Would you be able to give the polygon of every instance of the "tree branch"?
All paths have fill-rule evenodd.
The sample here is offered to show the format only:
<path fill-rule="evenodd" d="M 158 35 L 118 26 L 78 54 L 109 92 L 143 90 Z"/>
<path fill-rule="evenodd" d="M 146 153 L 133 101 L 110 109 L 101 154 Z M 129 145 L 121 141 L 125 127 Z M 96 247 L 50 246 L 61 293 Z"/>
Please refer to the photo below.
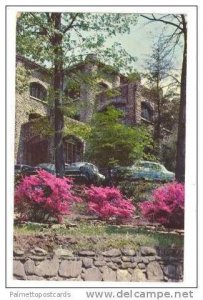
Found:
<path fill-rule="evenodd" d="M 72 19 L 70 23 L 63 31 L 64 35 L 70 28 L 71 30 L 72 26 L 79 14 L 80 13 L 76 13 L 76 14 L 72 16 Z"/>
<path fill-rule="evenodd" d="M 182 20 L 180 15 L 177 15 L 173 14 L 173 17 L 177 19 L 180 24 L 182 24 Z"/>
<path fill-rule="evenodd" d="M 35 13 L 30 12 L 30 14 L 40 25 L 40 27 L 41 25 L 44 30 L 47 30 L 46 27 L 44 27 L 42 22 L 41 22 L 40 18 L 37 17 Z"/>
<path fill-rule="evenodd" d="M 178 78 L 177 79 L 174 75 L 169 74 L 168 76 L 171 77 L 179 86 L 181 83 L 180 79 L 179 81 Z"/>
<path fill-rule="evenodd" d="M 177 24 L 170 21 L 164 20 L 162 16 L 162 18 L 156 18 L 152 13 L 152 17 L 149 17 L 145 15 L 140 14 L 142 15 L 140 16 L 150 21 L 154 21 L 161 22 L 165 24 L 171 25 L 177 28 L 182 31 L 183 31 L 183 28 Z"/>

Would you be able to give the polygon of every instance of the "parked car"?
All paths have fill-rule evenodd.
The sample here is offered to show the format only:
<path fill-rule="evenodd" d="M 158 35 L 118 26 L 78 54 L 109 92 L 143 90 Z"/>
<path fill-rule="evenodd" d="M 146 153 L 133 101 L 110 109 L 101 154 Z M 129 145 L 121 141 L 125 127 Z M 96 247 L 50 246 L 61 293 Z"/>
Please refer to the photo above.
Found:
<path fill-rule="evenodd" d="M 14 167 L 15 176 L 16 175 L 27 176 L 36 174 L 36 170 L 37 172 L 36 168 L 28 165 L 22 164 L 16 164 Z"/>
<path fill-rule="evenodd" d="M 175 175 L 174 173 L 169 171 L 161 164 L 156 162 L 146 161 L 139 161 L 129 167 L 117 167 L 112 170 L 112 175 L 113 179 L 118 180 L 124 179 L 131 180 L 137 180 L 144 179 L 142 180 L 160 181 L 164 181 L 166 182 L 175 180 Z"/>
<path fill-rule="evenodd" d="M 90 183 L 99 183 L 104 181 L 105 180 L 105 176 L 99 172 L 98 168 L 93 164 L 88 162 L 74 162 L 76 163 L 71 163 L 70 165 L 66 167 L 65 172 L 65 176 L 70 176 L 78 174 L 82 174 L 87 178 L 87 182 Z"/>
<path fill-rule="evenodd" d="M 75 170 L 74 172 L 70 172 L 68 171 L 66 175 L 67 168 L 71 165 L 67 164 L 65 164 L 65 177 L 70 177 L 74 178 L 77 182 L 82 183 L 87 183 L 88 181 L 87 177 L 83 174 L 82 174 L 80 170 Z M 55 164 L 49 163 L 41 163 L 36 166 L 36 167 L 38 170 L 42 169 L 50 173 L 55 175 L 56 173 Z"/>
<path fill-rule="evenodd" d="M 42 169 L 50 173 L 54 174 L 56 173 L 55 170 L 55 165 L 51 163 L 41 163 L 37 165 L 36 164 L 36 169 Z"/>
<path fill-rule="evenodd" d="M 65 164 L 65 177 L 70 177 L 74 178 L 77 182 L 84 183 L 97 183 L 101 182 L 105 179 L 105 175 L 100 174 L 98 168 L 94 165 L 90 163 L 86 162 L 75 162 L 77 163 Z M 41 163 L 36 166 L 37 169 L 43 169 L 50 173 L 55 174 L 55 165 L 50 163 Z"/>
<path fill-rule="evenodd" d="M 55 164 L 51 163 L 42 163 L 38 164 L 35 168 L 39 170 L 39 169 L 43 169 L 50 173 L 54 174 L 56 173 L 55 168 Z M 65 171 L 66 169 L 66 168 L 70 166 L 69 164 L 65 163 Z"/>

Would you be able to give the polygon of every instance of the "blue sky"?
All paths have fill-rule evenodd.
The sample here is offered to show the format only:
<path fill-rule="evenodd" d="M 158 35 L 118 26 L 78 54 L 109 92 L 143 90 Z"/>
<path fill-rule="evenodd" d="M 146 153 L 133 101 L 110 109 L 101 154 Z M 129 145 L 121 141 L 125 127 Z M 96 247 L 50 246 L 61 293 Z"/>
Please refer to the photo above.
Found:
<path fill-rule="evenodd" d="M 139 71 L 143 70 L 146 58 L 151 54 L 153 42 L 155 38 L 159 36 L 163 30 L 164 26 L 158 22 L 153 22 L 149 24 L 147 20 L 139 16 L 137 25 L 131 27 L 130 34 L 121 35 L 117 35 L 116 37 L 110 39 L 106 43 L 107 46 L 109 46 L 115 42 L 121 43 L 124 49 L 137 58 L 137 60 L 135 64 L 135 68 Z M 182 52 L 180 47 L 177 47 L 174 56 L 174 67 L 180 70 L 182 61 Z M 174 29 L 169 24 L 164 30 L 164 34 L 169 33 Z"/>

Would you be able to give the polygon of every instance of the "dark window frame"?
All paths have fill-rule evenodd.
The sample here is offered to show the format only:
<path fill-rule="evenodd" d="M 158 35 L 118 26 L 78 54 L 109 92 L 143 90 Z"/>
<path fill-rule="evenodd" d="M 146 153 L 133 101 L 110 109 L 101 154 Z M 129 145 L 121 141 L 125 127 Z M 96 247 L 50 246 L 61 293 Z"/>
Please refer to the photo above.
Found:
<path fill-rule="evenodd" d="M 153 110 L 146 102 L 142 102 L 141 105 L 141 117 L 151 122 L 153 121 Z"/>
<path fill-rule="evenodd" d="M 45 87 L 41 84 L 37 82 L 31 82 L 30 85 L 30 96 L 37 99 L 42 101 L 46 101 L 47 95 L 47 91 Z"/>

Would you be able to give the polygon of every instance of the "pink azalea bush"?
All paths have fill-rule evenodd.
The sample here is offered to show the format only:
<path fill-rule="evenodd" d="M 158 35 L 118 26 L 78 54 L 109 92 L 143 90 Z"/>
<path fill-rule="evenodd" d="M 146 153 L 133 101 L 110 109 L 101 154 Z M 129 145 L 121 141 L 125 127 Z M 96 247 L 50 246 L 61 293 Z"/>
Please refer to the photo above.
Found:
<path fill-rule="evenodd" d="M 28 220 L 32 221 L 41 222 L 48 221 L 51 217 L 55 219 L 59 222 L 63 221 L 62 220 L 62 215 L 65 215 L 69 213 L 73 203 L 81 201 L 81 198 L 76 196 L 72 189 L 73 187 L 72 180 L 64 178 L 59 178 L 43 170 L 39 170 L 37 175 L 28 176 L 23 179 L 17 186 L 15 192 L 15 211 L 19 216 L 21 220 Z"/>
<path fill-rule="evenodd" d="M 184 228 L 184 184 L 173 182 L 175 183 L 169 183 L 162 186 L 154 190 L 152 197 L 152 201 L 146 201 L 140 204 L 139 206 L 141 210 L 142 215 L 148 220 L 153 222 L 157 222 L 169 228 Z"/>
<path fill-rule="evenodd" d="M 86 189 L 88 208 L 90 212 L 96 214 L 99 218 L 103 219 L 107 219 L 110 217 L 114 217 L 118 219 L 122 219 L 132 217 L 136 208 L 134 206 L 129 199 L 124 199 L 124 197 L 120 191 L 120 190 L 114 187 L 101 187 L 91 186 L 90 188 Z"/>

